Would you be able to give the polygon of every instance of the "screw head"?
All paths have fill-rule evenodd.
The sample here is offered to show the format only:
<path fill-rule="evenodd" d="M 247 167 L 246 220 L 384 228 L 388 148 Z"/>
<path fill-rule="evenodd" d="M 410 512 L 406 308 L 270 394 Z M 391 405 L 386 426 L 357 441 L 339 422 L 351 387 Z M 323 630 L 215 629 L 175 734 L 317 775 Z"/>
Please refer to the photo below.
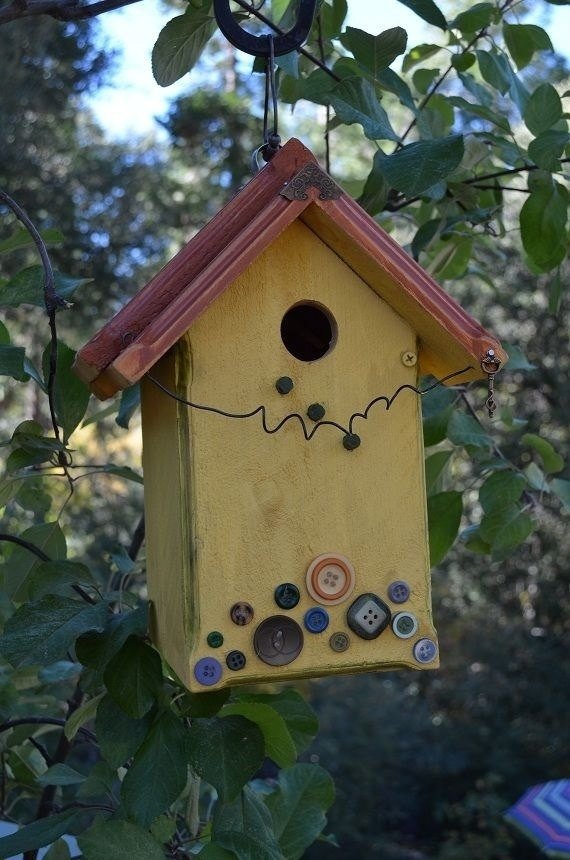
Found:
<path fill-rule="evenodd" d="M 417 362 L 417 354 L 411 350 L 407 350 L 401 353 L 401 360 L 404 366 L 411 367 L 415 366 Z"/>
<path fill-rule="evenodd" d="M 346 450 L 350 451 L 354 450 L 360 446 L 361 442 L 360 438 L 357 434 L 349 433 L 343 437 L 343 445 Z"/>
<path fill-rule="evenodd" d="M 253 618 L 254 612 L 252 606 L 246 602 L 238 602 L 231 607 L 230 614 L 231 619 L 237 626 L 242 626 L 249 624 Z"/>
<path fill-rule="evenodd" d="M 307 411 L 307 415 L 311 420 L 316 422 L 320 420 L 324 417 L 326 412 L 325 407 L 321 404 L 317 403 L 313 403 L 308 407 Z"/>
<path fill-rule="evenodd" d="M 277 379 L 275 384 L 275 388 L 281 395 L 285 395 L 291 392 L 294 386 L 293 380 L 290 377 L 284 376 Z"/>
<path fill-rule="evenodd" d="M 207 643 L 210 647 L 215 648 L 219 648 L 223 644 L 224 638 L 222 634 L 218 631 L 211 631 L 207 636 Z"/>

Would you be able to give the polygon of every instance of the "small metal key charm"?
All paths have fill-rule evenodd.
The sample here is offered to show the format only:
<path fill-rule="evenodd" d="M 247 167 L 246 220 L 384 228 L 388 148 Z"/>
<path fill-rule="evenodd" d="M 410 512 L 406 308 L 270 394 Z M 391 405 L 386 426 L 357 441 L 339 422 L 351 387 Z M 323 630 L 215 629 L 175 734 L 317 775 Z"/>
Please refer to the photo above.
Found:
<path fill-rule="evenodd" d="M 481 361 L 481 367 L 488 377 L 488 397 L 485 402 L 488 412 L 489 418 L 492 418 L 497 406 L 494 395 L 494 378 L 500 367 L 502 362 L 497 358 L 494 349 L 488 349 L 484 357 Z"/>

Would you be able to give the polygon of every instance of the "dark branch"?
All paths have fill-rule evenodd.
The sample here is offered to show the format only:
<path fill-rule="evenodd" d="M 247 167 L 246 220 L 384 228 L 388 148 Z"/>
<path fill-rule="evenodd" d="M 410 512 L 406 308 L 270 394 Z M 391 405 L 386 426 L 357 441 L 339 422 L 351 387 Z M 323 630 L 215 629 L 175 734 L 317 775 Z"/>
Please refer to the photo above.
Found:
<path fill-rule="evenodd" d="M 135 562 L 145 537 L 145 524 L 144 513 L 140 518 L 134 531 L 128 551 L 128 555 L 131 560 Z"/>
<path fill-rule="evenodd" d="M 17 718 L 6 721 L 0 725 L 0 734 L 10 729 L 25 725 L 50 725 L 56 727 L 63 728 L 66 721 L 61 718 L 43 717 L 29 716 L 31 717 Z M 86 740 L 96 742 L 96 737 L 94 733 L 84 727 L 80 727 L 76 733 L 83 735 Z"/>
<path fill-rule="evenodd" d="M 34 544 L 21 538 L 4 533 L 0 533 L 0 542 L 8 542 L 16 544 L 21 547 L 34 554 L 43 562 L 51 562 L 50 557 L 44 553 L 41 549 Z M 78 584 L 72 583 L 73 590 L 84 600 L 91 605 L 94 605 L 98 602 L 90 595 Z"/>
<path fill-rule="evenodd" d="M 0 10 L 0 25 L 15 20 L 22 18 L 43 15 L 48 15 L 59 20 L 68 21 L 92 18 L 100 14 L 130 5 L 141 0 L 102 0 L 91 4 L 83 5 L 77 0 L 22 0 L 15 0 Z"/>

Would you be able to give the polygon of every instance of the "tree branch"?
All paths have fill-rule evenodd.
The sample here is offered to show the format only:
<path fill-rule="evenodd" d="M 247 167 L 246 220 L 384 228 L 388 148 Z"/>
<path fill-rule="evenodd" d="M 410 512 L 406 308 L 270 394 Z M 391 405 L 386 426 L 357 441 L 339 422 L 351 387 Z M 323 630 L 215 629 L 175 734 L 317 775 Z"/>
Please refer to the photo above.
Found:
<path fill-rule="evenodd" d="M 48 15 L 58 20 L 69 21 L 92 18 L 100 14 L 120 8 L 141 1 L 139 0 L 103 0 L 83 6 L 78 0 L 22 0 L 14 0 L 12 2 L 0 10 L 0 25 L 18 19 L 42 15 Z"/>
<path fill-rule="evenodd" d="M 30 716 L 30 717 L 17 718 L 5 721 L 0 726 L 0 734 L 10 729 L 25 725 L 48 725 L 61 728 L 65 727 L 65 719 L 59 718 Z M 94 733 L 84 727 L 80 727 L 77 732 L 78 735 L 82 734 L 87 741 L 96 742 L 96 737 Z"/>
<path fill-rule="evenodd" d="M 21 547 L 34 554 L 43 562 L 49 562 L 53 560 L 38 547 L 34 544 L 19 537 L 0 532 L 0 542 L 8 542 L 16 544 Z M 96 605 L 97 601 L 90 595 L 78 584 L 72 582 L 71 586 L 76 593 L 84 600 L 91 605 Z"/>

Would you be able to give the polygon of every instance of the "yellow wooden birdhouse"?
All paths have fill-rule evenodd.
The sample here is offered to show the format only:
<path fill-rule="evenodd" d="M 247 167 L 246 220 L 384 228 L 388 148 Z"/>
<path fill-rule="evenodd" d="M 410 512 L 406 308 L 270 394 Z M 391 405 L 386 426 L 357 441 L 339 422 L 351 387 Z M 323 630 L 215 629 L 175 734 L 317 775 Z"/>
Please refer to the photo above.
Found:
<path fill-rule="evenodd" d="M 484 376 L 481 360 L 504 361 L 500 345 L 456 304 L 319 166 L 301 142 L 292 139 L 158 275 L 80 351 L 75 368 L 101 399 L 141 380 L 148 583 L 154 640 L 176 673 L 191 690 L 200 691 L 228 685 L 400 667 L 431 668 L 438 665 L 437 637 L 432 618 L 420 400 L 415 390 L 420 373 L 457 383 Z"/>

